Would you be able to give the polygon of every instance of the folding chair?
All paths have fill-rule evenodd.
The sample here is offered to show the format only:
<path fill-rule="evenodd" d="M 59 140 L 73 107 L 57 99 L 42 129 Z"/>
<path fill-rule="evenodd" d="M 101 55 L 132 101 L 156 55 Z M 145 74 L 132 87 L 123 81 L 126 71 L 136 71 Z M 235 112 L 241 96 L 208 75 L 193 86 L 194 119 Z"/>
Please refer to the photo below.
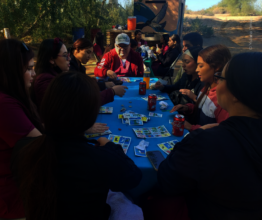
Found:
<path fill-rule="evenodd" d="M 168 70 L 162 78 L 163 80 L 165 77 L 169 77 L 170 84 L 172 85 L 171 75 L 173 75 L 173 73 L 175 65 L 179 59 L 182 55 L 182 53 L 180 53 L 176 59 L 171 65 Z"/>

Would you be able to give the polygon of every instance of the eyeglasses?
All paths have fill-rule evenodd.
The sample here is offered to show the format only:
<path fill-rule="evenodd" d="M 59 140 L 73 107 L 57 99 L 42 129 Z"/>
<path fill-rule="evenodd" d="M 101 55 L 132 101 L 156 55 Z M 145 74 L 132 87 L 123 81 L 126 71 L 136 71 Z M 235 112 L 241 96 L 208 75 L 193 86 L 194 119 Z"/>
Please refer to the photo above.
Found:
<path fill-rule="evenodd" d="M 222 74 L 222 72 L 216 72 L 214 75 L 215 78 L 220 79 L 226 80 L 226 78 L 221 76 Z"/>
<path fill-rule="evenodd" d="M 56 56 L 63 57 L 68 61 L 70 57 L 70 53 L 62 55 L 58 55 Z"/>

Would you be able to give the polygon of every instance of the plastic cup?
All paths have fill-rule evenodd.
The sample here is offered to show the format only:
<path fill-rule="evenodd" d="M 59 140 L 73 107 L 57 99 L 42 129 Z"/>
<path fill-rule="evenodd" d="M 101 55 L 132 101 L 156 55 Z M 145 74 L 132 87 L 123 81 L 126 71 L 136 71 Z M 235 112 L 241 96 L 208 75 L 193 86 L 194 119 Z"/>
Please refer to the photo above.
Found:
<path fill-rule="evenodd" d="M 136 30 L 136 17 L 134 16 L 130 17 L 128 17 L 127 22 L 127 29 L 130 30 Z"/>

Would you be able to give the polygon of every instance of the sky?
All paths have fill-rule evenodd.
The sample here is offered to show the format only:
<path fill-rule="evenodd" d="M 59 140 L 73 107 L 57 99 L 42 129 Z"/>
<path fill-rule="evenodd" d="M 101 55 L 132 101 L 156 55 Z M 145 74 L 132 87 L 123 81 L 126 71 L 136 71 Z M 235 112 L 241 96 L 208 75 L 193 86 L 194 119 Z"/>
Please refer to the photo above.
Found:
<path fill-rule="evenodd" d="M 188 5 L 188 9 L 192 10 L 194 11 L 208 8 L 218 3 L 219 2 L 221 1 L 219 0 L 205 0 L 201 1 L 195 0 L 184 0 L 186 1 L 186 5 Z M 118 0 L 118 3 L 122 5 L 124 5 L 125 0 Z"/>

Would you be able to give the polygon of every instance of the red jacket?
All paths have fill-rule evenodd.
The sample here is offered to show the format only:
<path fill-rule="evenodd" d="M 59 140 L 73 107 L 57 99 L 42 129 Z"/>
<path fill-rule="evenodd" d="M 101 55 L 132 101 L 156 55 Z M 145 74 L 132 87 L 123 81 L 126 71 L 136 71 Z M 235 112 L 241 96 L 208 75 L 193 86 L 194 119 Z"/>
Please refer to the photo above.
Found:
<path fill-rule="evenodd" d="M 118 55 L 115 50 L 116 49 L 112 49 L 112 50 L 105 54 L 100 62 L 95 69 L 94 74 L 98 77 L 106 77 L 107 75 L 107 70 L 111 70 L 115 72 L 120 78 L 121 76 L 128 77 L 142 77 L 144 72 L 143 64 L 143 60 L 139 54 L 139 53 L 135 52 L 131 49 L 130 52 L 126 60 L 125 67 L 123 67 L 122 63 Z"/>

